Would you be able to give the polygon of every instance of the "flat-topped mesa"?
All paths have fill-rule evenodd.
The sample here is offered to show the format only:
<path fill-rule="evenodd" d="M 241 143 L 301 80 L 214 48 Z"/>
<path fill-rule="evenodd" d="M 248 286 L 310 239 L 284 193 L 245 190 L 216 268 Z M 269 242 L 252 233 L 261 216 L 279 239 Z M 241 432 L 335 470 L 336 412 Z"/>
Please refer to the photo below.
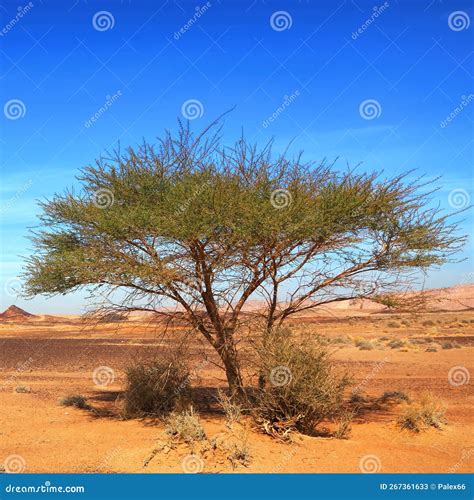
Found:
<path fill-rule="evenodd" d="M 0 313 L 0 319 L 13 320 L 24 320 L 35 317 L 35 315 L 31 314 L 17 306 L 11 305 L 2 313 Z"/>

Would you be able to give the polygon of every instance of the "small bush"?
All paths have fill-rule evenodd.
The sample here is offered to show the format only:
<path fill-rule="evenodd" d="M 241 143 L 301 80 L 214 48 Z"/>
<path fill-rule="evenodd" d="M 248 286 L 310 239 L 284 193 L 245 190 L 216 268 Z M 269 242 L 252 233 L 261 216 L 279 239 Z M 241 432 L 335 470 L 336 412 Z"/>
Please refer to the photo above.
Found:
<path fill-rule="evenodd" d="M 235 470 L 238 465 L 242 465 L 246 467 L 250 464 L 251 460 L 251 456 L 247 437 L 233 443 L 229 451 L 228 459 L 231 463 L 233 469 Z"/>
<path fill-rule="evenodd" d="M 359 347 L 360 350 L 373 350 L 374 348 L 373 344 L 369 341 L 364 340 L 360 341 L 357 341 L 356 343 L 356 347 Z"/>
<path fill-rule="evenodd" d="M 363 392 L 360 388 L 356 388 L 356 389 L 352 391 L 349 400 L 351 403 L 356 404 L 366 402 L 367 398 L 364 396 Z"/>
<path fill-rule="evenodd" d="M 31 393 L 31 388 L 27 386 L 18 386 L 15 388 L 15 392 L 18 393 Z"/>
<path fill-rule="evenodd" d="M 426 352 L 437 352 L 438 350 L 437 348 L 433 346 L 429 346 L 425 351 Z"/>
<path fill-rule="evenodd" d="M 353 419 L 355 415 L 354 411 L 345 410 L 341 414 L 337 421 L 338 425 L 333 435 L 337 439 L 345 439 L 349 438 L 352 429 L 351 424 Z"/>
<path fill-rule="evenodd" d="M 192 408 L 188 411 L 185 411 L 181 413 L 172 413 L 165 418 L 165 432 L 171 437 L 180 439 L 189 444 L 206 439 L 206 434 L 200 423 L 199 417 Z"/>
<path fill-rule="evenodd" d="M 390 337 L 388 336 L 383 336 L 378 339 L 381 341 L 389 341 L 390 339 Z"/>
<path fill-rule="evenodd" d="M 387 324 L 388 327 L 391 328 L 400 328 L 401 326 L 401 324 L 395 321 L 389 321 Z"/>
<path fill-rule="evenodd" d="M 333 344 L 350 344 L 352 343 L 351 339 L 347 336 L 340 336 L 333 338 L 332 341 Z"/>
<path fill-rule="evenodd" d="M 451 349 L 455 348 L 455 344 L 449 341 L 446 341 L 441 343 L 441 348 L 445 350 Z"/>
<path fill-rule="evenodd" d="M 408 406 L 402 414 L 399 420 L 399 424 L 402 429 L 407 429 L 413 432 L 420 432 L 430 427 L 441 429 L 442 424 L 446 424 L 445 415 L 445 406 L 434 398 L 431 394 L 428 394 L 423 396 L 419 403 Z"/>
<path fill-rule="evenodd" d="M 402 401 L 409 402 L 410 401 L 409 397 L 405 392 L 396 390 L 394 391 L 385 391 L 381 398 L 382 401 L 389 401 L 389 400 L 393 401 L 402 402 Z"/>
<path fill-rule="evenodd" d="M 388 343 L 388 346 L 392 349 L 401 348 L 405 346 L 405 342 L 399 339 L 394 339 Z"/>
<path fill-rule="evenodd" d="M 226 416 L 226 424 L 230 427 L 235 423 L 240 421 L 242 414 L 242 408 L 239 404 L 235 402 L 223 391 L 219 389 L 217 393 L 217 400 L 219 405 L 223 410 Z"/>
<path fill-rule="evenodd" d="M 257 421 L 268 434 L 287 435 L 292 429 L 311 434 L 319 423 L 325 419 L 332 418 L 339 414 L 342 408 L 343 392 L 349 382 L 348 377 L 335 374 L 327 349 L 310 338 L 293 340 L 290 331 L 286 329 L 274 332 L 258 351 L 260 371 L 267 374 L 265 387 L 258 394 L 254 412 Z"/>
<path fill-rule="evenodd" d="M 422 325 L 426 327 L 430 327 L 435 326 L 435 322 L 432 320 L 426 320 L 422 322 Z"/>
<path fill-rule="evenodd" d="M 89 404 L 88 405 L 87 400 L 84 396 L 80 395 L 70 395 L 63 398 L 60 403 L 64 406 L 70 406 L 75 407 L 81 409 L 89 409 L 91 408 Z"/>
<path fill-rule="evenodd" d="M 174 410 L 179 400 L 185 398 L 189 393 L 189 370 L 184 363 L 174 360 L 157 360 L 148 364 L 140 364 L 126 369 L 127 385 L 124 395 L 125 401 L 125 417 L 158 416 L 163 416 Z"/>

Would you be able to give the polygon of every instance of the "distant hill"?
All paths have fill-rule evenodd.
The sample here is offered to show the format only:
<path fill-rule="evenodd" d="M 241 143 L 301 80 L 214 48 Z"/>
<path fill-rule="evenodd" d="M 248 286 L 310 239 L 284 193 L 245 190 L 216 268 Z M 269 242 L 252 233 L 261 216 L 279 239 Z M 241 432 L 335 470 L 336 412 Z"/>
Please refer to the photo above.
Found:
<path fill-rule="evenodd" d="M 0 313 L 0 320 L 19 321 L 25 321 L 36 318 L 38 317 L 14 305 L 9 306 L 3 313 Z"/>

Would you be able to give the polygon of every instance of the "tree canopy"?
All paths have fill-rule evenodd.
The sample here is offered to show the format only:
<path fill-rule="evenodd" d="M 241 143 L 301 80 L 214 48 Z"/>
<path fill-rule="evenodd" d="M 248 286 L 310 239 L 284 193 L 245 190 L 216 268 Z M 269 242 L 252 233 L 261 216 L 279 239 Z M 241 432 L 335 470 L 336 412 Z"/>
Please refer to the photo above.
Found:
<path fill-rule="evenodd" d="M 110 297 L 119 289 L 126 293 L 114 309 L 155 311 L 159 314 L 175 314 L 166 306 L 178 304 L 185 318 L 219 351 L 229 377 L 229 358 L 236 357 L 234 334 L 239 325 L 246 302 L 255 296 L 264 299 L 266 305 L 259 313 L 268 332 L 294 313 L 322 304 L 354 297 L 368 297 L 395 289 L 417 271 L 447 262 L 464 242 L 464 238 L 431 201 L 432 190 L 423 178 L 413 181 L 411 173 L 390 177 L 376 172 L 363 173 L 356 169 L 337 170 L 334 162 L 304 162 L 301 154 L 291 159 L 288 154 L 274 155 L 271 142 L 260 149 L 242 137 L 231 147 L 222 147 L 219 132 L 206 131 L 195 137 L 188 126 L 181 125 L 177 134 L 167 133 L 155 146 L 147 143 L 103 157 L 82 170 L 78 178 L 80 189 L 67 191 L 42 202 L 41 228 L 32 235 L 35 249 L 26 266 L 26 293 L 31 296 L 37 294 L 63 294 L 87 287 Z"/>

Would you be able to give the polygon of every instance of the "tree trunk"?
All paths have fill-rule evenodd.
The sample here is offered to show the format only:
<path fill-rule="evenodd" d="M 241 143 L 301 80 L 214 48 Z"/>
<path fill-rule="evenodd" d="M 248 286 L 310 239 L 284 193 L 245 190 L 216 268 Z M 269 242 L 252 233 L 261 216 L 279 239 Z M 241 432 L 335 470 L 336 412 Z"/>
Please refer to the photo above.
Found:
<path fill-rule="evenodd" d="M 224 365 L 227 380 L 232 398 L 241 399 L 245 398 L 245 392 L 240 367 L 240 363 L 235 346 L 233 337 L 234 333 L 233 331 L 226 330 L 223 334 L 217 348 L 217 351 Z"/>

